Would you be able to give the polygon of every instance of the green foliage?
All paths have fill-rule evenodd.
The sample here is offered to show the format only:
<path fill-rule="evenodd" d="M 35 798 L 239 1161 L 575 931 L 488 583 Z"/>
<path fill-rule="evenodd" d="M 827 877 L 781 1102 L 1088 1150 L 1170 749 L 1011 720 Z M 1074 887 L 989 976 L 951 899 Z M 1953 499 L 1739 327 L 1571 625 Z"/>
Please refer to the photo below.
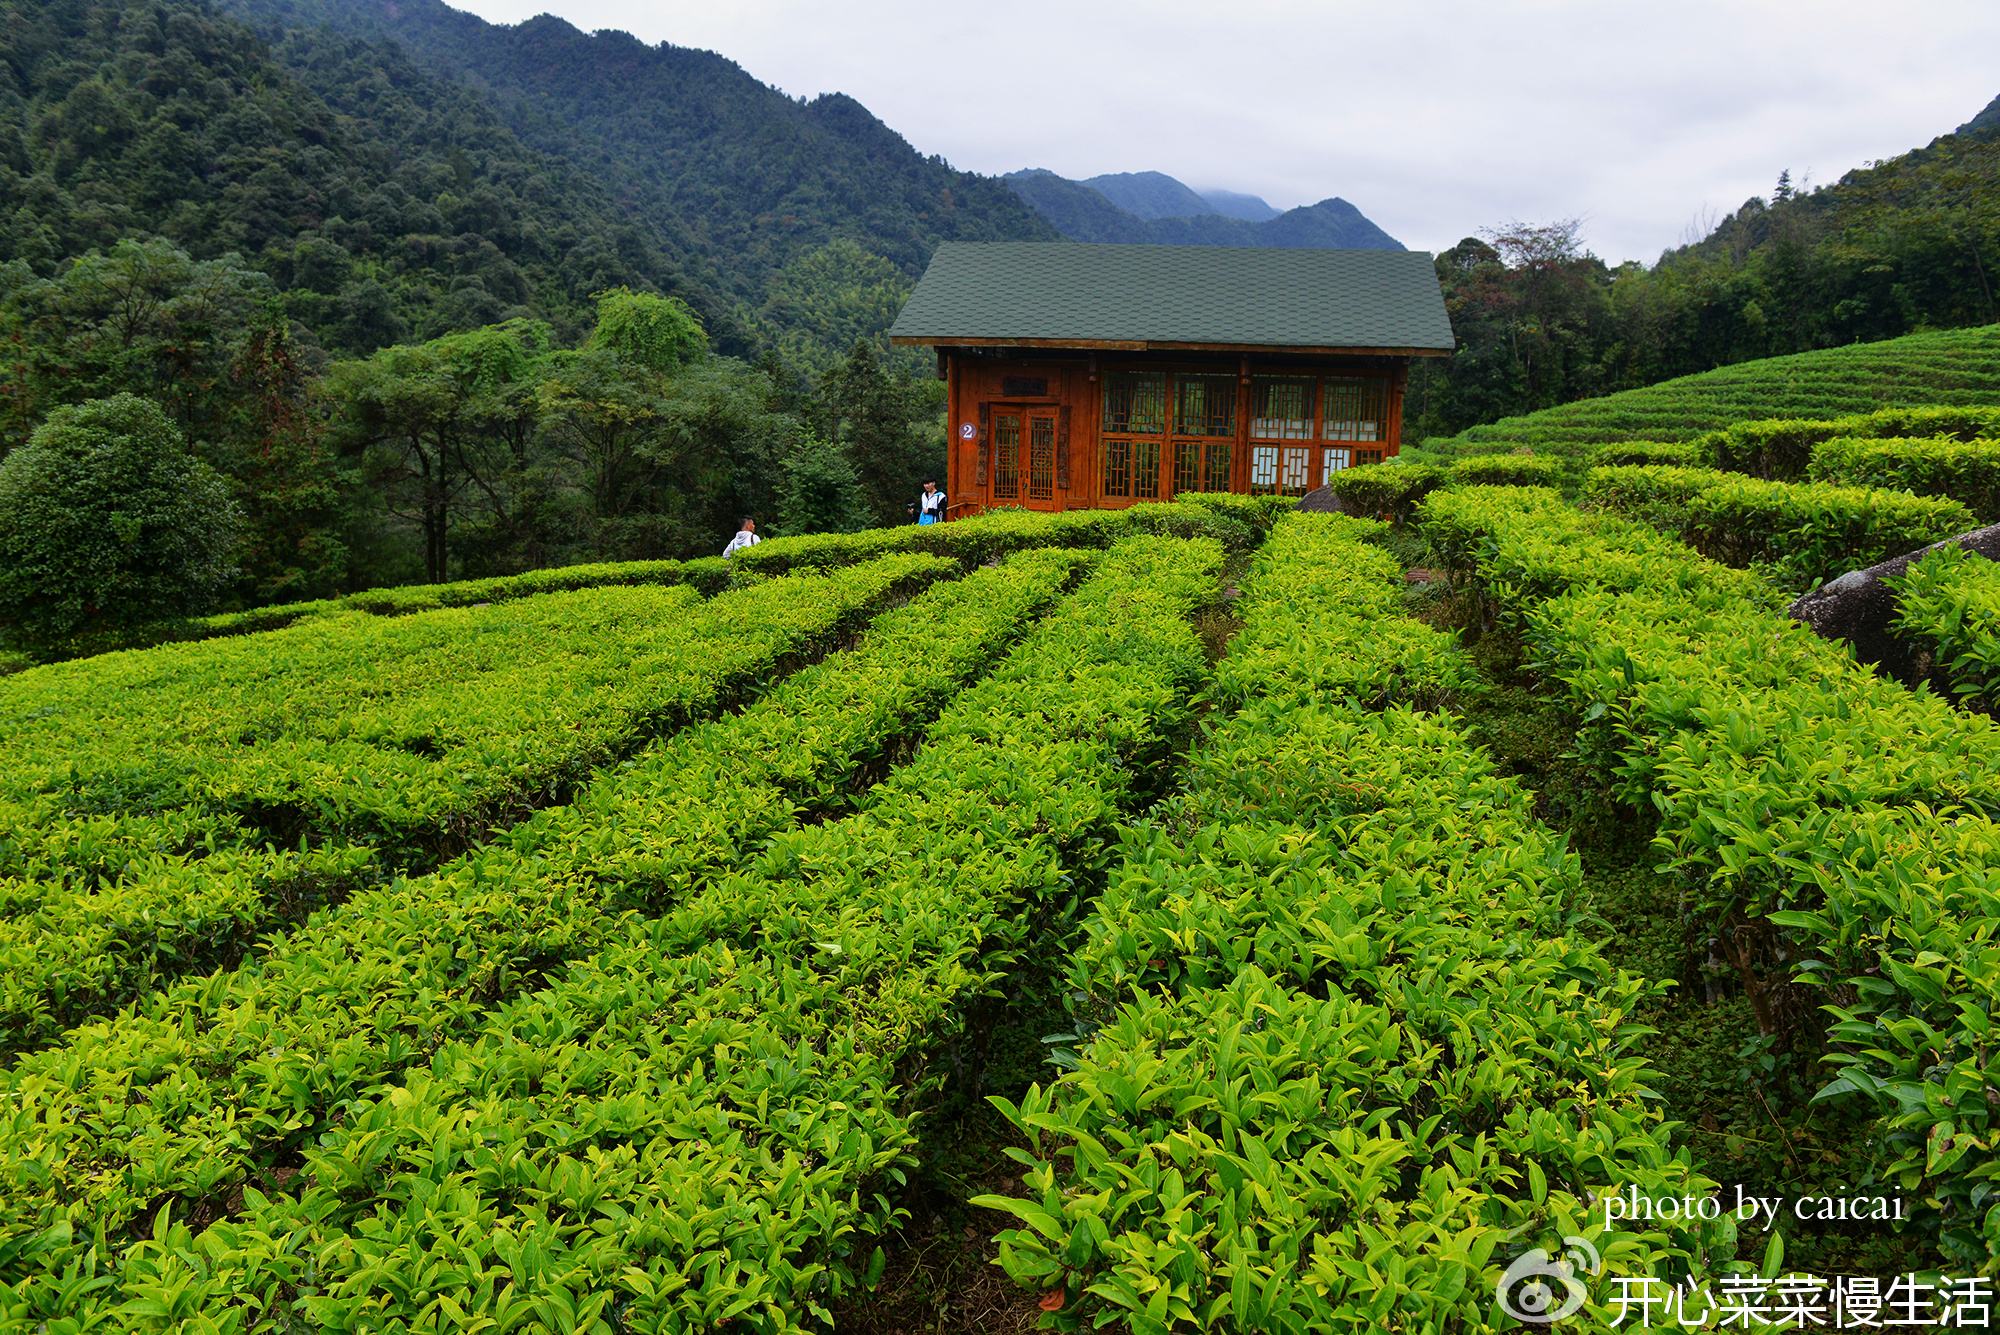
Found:
<path fill-rule="evenodd" d="M 1565 480 L 1566 470 L 1562 460 L 1528 453 L 1507 453 L 1463 458 L 1451 463 L 1449 476 L 1453 484 L 1531 486 L 1557 487 Z"/>
<path fill-rule="evenodd" d="M 1590 453 L 1588 461 L 1597 466 L 1667 465 L 1694 468 L 1711 468 L 1716 464 L 1713 452 L 1704 441 L 1635 441 L 1602 445 Z"/>
<path fill-rule="evenodd" d="M 1819 1095 L 1872 1107 L 1887 1158 L 1878 1185 L 1901 1195 L 1950 1262 L 1989 1270 L 2000 1255 L 2000 1218 L 1992 1214 L 1994 1108 L 2000 1105 L 2000 1071 L 1990 1045 L 1992 999 L 2000 989 L 1989 944 L 2000 910 L 1990 885 L 2000 781 L 1993 723 L 1881 678 L 1779 612 L 1736 595 L 1730 573 L 1630 522 L 1553 507 L 1524 512 L 1497 493 L 1466 489 L 1434 496 L 1425 510 L 1469 559 L 1460 569 L 1523 622 L 1530 650 L 1562 682 L 1585 725 L 1577 750 L 1626 801 L 1657 811 L 1664 864 L 1686 887 L 1694 927 L 1733 961 L 1767 1035 L 1786 1032 L 1781 991 L 1790 980 L 1826 988 L 1837 1077 Z M 1784 934 L 1779 949 L 1761 952 L 1754 944 L 1770 929 Z"/>
<path fill-rule="evenodd" d="M 933 378 L 918 379 L 896 373 L 867 342 L 855 342 L 844 359 L 821 377 L 812 414 L 817 431 L 842 448 L 853 468 L 870 523 L 884 525 L 912 522 L 908 509 L 927 477 L 945 485 L 947 463 L 942 422 L 944 386 Z"/>
<path fill-rule="evenodd" d="M 1450 476 L 1444 469 L 1426 464 L 1390 462 L 1381 464 L 1361 465 L 1338 471 L 1327 480 L 1328 489 L 1350 513 L 1362 516 L 1386 516 L 1399 525 L 1407 522 L 1416 503 L 1431 491 L 1446 483 Z"/>
<path fill-rule="evenodd" d="M 1806 474 L 1814 480 L 1904 490 L 1924 495 L 1943 496 L 1961 503 L 1983 523 L 2000 522 L 2000 440 L 1961 440 L 1950 437 L 1872 440 L 1840 436 L 1814 446 Z"/>
<path fill-rule="evenodd" d="M 906 375 L 929 372 L 932 359 L 927 349 L 891 349 L 886 334 L 914 285 L 908 273 L 849 238 L 841 237 L 794 257 L 772 276 L 762 312 L 763 323 L 775 333 L 775 349 L 786 366 L 813 383 L 836 371 L 857 346 L 866 345 L 876 358 L 887 360 Z"/>
<path fill-rule="evenodd" d="M 1677 466 L 1670 464 L 1629 464 L 1594 467 L 1587 473 L 1580 500 L 1588 508 L 1612 511 L 1674 533 L 1680 533 L 1688 522 L 1692 498 L 1711 487 L 1733 480 L 1732 475 L 1710 468 Z"/>
<path fill-rule="evenodd" d="M 381 1308 L 380 1262 L 430 1276 L 386 1302 L 505 1316 L 520 1297 L 567 1311 L 602 1300 L 607 1283 L 634 1324 L 707 1326 L 725 1318 L 788 1329 L 870 1274 L 868 1234 L 893 1222 L 920 1101 L 939 1079 L 926 1054 L 1033 942 L 1034 907 L 1062 902 L 1072 875 L 1089 870 L 1143 772 L 1187 724 L 1204 660 L 1186 617 L 1215 593 L 1216 546 L 1144 538 L 1117 550 L 980 685 L 958 690 L 1078 564 L 1060 555 L 982 575 L 907 614 L 850 658 L 832 660 L 777 697 L 606 776 L 578 808 L 551 813 L 479 860 L 327 916 L 327 940 L 303 932 L 261 968 L 175 993 L 166 1014 L 214 1007 L 219 1020 L 183 1031 L 207 1053 L 173 1104 L 128 1103 L 102 1136 L 66 1110 L 93 1097 L 93 1065 L 128 1073 L 181 1030 L 135 1015 L 76 1036 L 89 1052 L 31 1058 L 35 1125 L 47 1128 L 38 1158 L 66 1176 L 105 1163 L 84 1202 L 9 1174 L 10 1212 L 79 1227 L 33 1256 L 10 1311 L 54 1312 L 79 1273 L 97 1277 L 86 1301 L 97 1315 L 171 1294 L 190 1311 L 229 1308 L 317 1322 L 362 1300 Z M 250 1190 L 196 1247 L 185 1223 L 149 1231 L 148 1207 L 163 1195 L 190 1208 L 281 1162 L 303 1166 L 290 1192 Z M 947 703 L 917 758 L 875 787 L 859 814 L 794 827 L 800 805 L 827 815 L 892 737 Z M 503 1265 L 518 1239 L 552 1262 L 502 1293 L 429 1256 Z M 520 1057 L 561 1032 L 566 1054 L 523 1081 Z M 502 1183 L 480 1167 L 503 1142 L 514 1165 Z M 581 1231 L 557 1223 L 559 1198 L 593 1222 Z M 438 1038 L 435 1051 L 402 1038 L 413 1029 Z"/>
<path fill-rule="evenodd" d="M 818 533 L 853 533 L 867 525 L 865 502 L 854 467 L 843 449 L 810 433 L 798 441 L 781 462 L 777 499 L 778 531 L 795 535 Z"/>
<path fill-rule="evenodd" d="M 664 376 L 708 353 L 708 338 L 699 318 L 681 299 L 637 292 L 622 286 L 597 294 L 597 318 L 587 345 L 591 349 L 605 349 L 627 367 Z"/>
<path fill-rule="evenodd" d="M 2000 324 L 1977 328 L 1919 334 L 1752 361 L 1565 404 L 1467 429 L 1448 441 L 1426 440 L 1428 452 L 1466 452 L 1481 446 L 1504 449 L 1526 446 L 1547 454 L 1587 454 L 1597 445 L 1638 441 L 1686 441 L 1744 422 L 1766 419 L 1833 419 L 1897 408 L 1882 420 L 1902 418 L 1913 428 L 1907 432 L 1854 424 L 1834 435 L 1945 434 L 1948 428 L 1901 415 L 1935 404 L 1988 415 L 2000 389 Z M 1721 465 L 1751 472 L 1758 469 L 1722 460 Z M 1411 432 L 1419 426 L 1411 408 Z M 1801 470 L 1807 455 L 1795 456 Z"/>
<path fill-rule="evenodd" d="M 1565 932 L 1565 904 L 1581 878 L 1575 856 L 1534 819 L 1527 794 L 1500 777 L 1458 722 L 1397 701 L 1435 702 L 1470 684 L 1476 672 L 1449 636 L 1397 616 L 1399 572 L 1354 520 L 1300 516 L 1279 525 L 1244 586 L 1245 619 L 1211 692 L 1220 720 L 1198 748 L 1186 794 L 1128 833 L 1070 975 L 1085 1039 L 1058 1080 L 998 1106 L 1026 1140 L 1022 1193 L 978 1199 L 1020 1221 L 1000 1237 L 1000 1260 L 1018 1280 L 1051 1291 L 1057 1329 L 1371 1331 L 1406 1321 L 1425 1328 L 1486 1328 L 1496 1277 L 1515 1252 L 1574 1233 L 1594 1240 L 1612 1274 L 1704 1269 L 1729 1255 L 1727 1224 L 1605 1229 L 1595 1201 L 1613 1187 L 1676 1196 L 1709 1189 L 1672 1151 L 1651 1099 L 1631 1009 L 1650 989 Z"/>
<path fill-rule="evenodd" d="M 382 866 L 423 865 L 470 842 L 487 823 L 562 792 L 645 736 L 712 713 L 784 663 L 865 620 L 870 611 L 953 568 L 938 559 L 911 554 L 821 577 L 766 581 L 703 605 L 686 589 L 596 589 L 483 608 L 393 619 L 349 616 L 272 634 L 98 658 L 15 677 L 0 710 L 12 737 L 0 800 L 9 806 L 17 915 L 0 932 L 7 982 L 0 990 L 0 1047 L 26 1045 L 181 974 L 226 963 L 272 925 L 303 917 L 333 891 Z M 63 851 L 79 837 L 67 807 L 117 816 L 90 835 L 102 872 L 82 876 Z M 314 852 L 266 853 L 258 845 L 305 846 Z"/>
<path fill-rule="evenodd" d="M 1803 589 L 1975 527 L 1974 514 L 1955 500 L 1877 488 L 1768 481 L 1707 469 L 1636 465 L 1591 469 L 1582 496 L 1588 505 L 1629 515 L 1681 536 L 1705 554 L 1731 564 L 1761 566 L 1788 587 Z"/>
<path fill-rule="evenodd" d="M 1688 499 L 1685 526 L 1688 537 L 1704 553 L 1736 565 L 1766 564 L 1794 587 L 1811 588 L 1830 579 L 1977 527 L 1973 514 L 1956 501 L 1887 490 L 1814 483 L 1795 484 L 1740 478 L 1707 487 Z"/>
<path fill-rule="evenodd" d="M 63 652 L 143 626 L 208 611 L 229 587 L 240 516 L 220 476 L 188 452 L 180 433 L 156 405 L 128 393 L 55 410 L 24 445 L 0 461 L 0 620 L 25 648 L 48 654 Z"/>
<path fill-rule="evenodd" d="M 1474 424 L 1762 359 L 1893 339 L 1918 331 L 1988 325 L 2000 317 L 1990 270 L 2000 246 L 2000 138 L 1961 132 L 1905 154 L 1852 171 L 1832 185 L 1804 194 L 1786 185 L 1769 201 L 1753 197 L 1699 242 L 1667 252 L 1653 265 L 1607 265 L 1586 251 L 1575 219 L 1542 226 L 1513 225 L 1466 239 L 1438 256 L 1436 265 L 1460 349 L 1449 361 L 1420 361 L 1412 370 L 1407 410 L 1417 437 L 1459 432 Z M 1821 409 L 1772 402 L 1764 409 L 1799 415 L 1856 412 L 1884 400 L 1859 380 L 1821 392 L 1847 401 Z M 1644 427 L 1625 433 L 1638 440 L 1664 427 Z"/>
<path fill-rule="evenodd" d="M 9 33 L 16 92 L 0 105 L 0 140 L 20 145 L 19 160 L 0 163 L 0 194 L 11 206 L 0 222 L 0 251 L 47 277 L 66 257 L 156 235 L 206 262 L 234 254 L 271 277 L 290 311 L 327 346 L 355 355 L 406 337 L 424 338 L 526 314 L 579 333 L 589 318 L 590 294 L 621 284 L 681 293 L 741 352 L 747 344 L 712 283 L 686 272 L 672 240 L 641 224 L 584 163 L 537 153 L 504 124 L 490 98 L 422 66 L 403 50 L 336 35 L 308 21 L 261 41 L 249 28 L 191 0 L 17 3 L 0 8 Z"/>
<path fill-rule="evenodd" d="M 1945 546 L 1908 565 L 1902 577 L 1892 582 L 1896 597 L 1895 626 L 1898 634 L 1930 650 L 1937 668 L 1954 691 L 1970 703 L 1991 713 L 2000 710 L 2000 564 L 1955 546 Z"/>

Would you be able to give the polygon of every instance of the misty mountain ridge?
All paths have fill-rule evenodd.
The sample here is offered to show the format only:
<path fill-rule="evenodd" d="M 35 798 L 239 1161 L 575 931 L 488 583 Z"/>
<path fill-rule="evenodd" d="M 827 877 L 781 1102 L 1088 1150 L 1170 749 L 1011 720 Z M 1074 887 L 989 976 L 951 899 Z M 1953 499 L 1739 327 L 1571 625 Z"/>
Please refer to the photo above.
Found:
<path fill-rule="evenodd" d="M 1198 244 L 1248 247 L 1405 249 L 1400 242 L 1386 233 L 1350 203 L 1336 196 L 1282 213 L 1257 196 L 1217 190 L 1200 192 L 1161 172 L 1111 173 L 1077 181 L 1036 167 L 1014 172 L 1000 178 L 1039 216 L 1068 240 L 1102 243 Z"/>

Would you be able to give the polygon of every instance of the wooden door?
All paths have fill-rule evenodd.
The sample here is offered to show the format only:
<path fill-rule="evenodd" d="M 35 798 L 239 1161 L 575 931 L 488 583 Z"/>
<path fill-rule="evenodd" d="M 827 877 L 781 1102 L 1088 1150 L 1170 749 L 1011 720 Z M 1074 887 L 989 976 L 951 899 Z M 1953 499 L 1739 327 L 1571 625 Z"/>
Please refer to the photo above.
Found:
<path fill-rule="evenodd" d="M 997 406 L 991 412 L 993 463 L 991 494 L 994 505 L 1018 505 L 1037 510 L 1055 510 L 1063 507 L 1058 481 L 1058 450 L 1059 414 L 1057 408 Z"/>

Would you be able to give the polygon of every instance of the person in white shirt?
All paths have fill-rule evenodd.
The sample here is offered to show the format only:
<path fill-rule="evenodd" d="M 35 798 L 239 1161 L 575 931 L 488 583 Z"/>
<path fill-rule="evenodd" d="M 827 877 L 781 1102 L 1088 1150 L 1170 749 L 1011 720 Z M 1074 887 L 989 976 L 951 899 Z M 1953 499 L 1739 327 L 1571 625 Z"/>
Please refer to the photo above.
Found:
<path fill-rule="evenodd" d="M 935 479 L 926 479 L 916 503 L 916 523 L 926 525 L 942 521 L 946 513 L 946 496 L 938 487 Z"/>
<path fill-rule="evenodd" d="M 725 558 L 729 558 L 739 549 L 755 545 L 761 541 L 755 530 L 755 524 L 753 519 L 746 517 L 741 521 L 739 531 L 734 534 L 720 554 Z"/>

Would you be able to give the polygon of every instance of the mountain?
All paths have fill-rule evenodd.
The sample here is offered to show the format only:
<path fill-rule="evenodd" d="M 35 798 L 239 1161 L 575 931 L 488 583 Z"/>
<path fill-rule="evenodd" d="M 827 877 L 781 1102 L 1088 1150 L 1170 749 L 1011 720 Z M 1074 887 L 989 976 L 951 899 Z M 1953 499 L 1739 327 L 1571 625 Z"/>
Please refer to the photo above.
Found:
<path fill-rule="evenodd" d="M 621 31 L 584 32 L 547 14 L 514 26 L 495 25 L 434 0 L 220 0 L 275 39 L 297 32 L 328 31 L 398 50 L 432 73 L 480 95 L 510 132 L 535 148 L 581 166 L 640 222 L 687 245 L 756 319 L 786 270 L 837 239 L 851 241 L 913 281 L 939 241 L 1053 238 L 1054 231 L 997 180 L 955 170 L 938 157 L 920 154 L 854 99 L 838 93 L 801 101 L 763 83 L 720 54 L 668 45 L 650 46 Z"/>
<path fill-rule="evenodd" d="M 1201 196 L 1218 214 L 1251 222 L 1262 222 L 1279 216 L 1280 211 L 1258 196 L 1217 189 L 1211 189 L 1199 192 Z"/>
<path fill-rule="evenodd" d="M 1337 197 L 1280 213 L 1251 196 L 1232 196 L 1238 216 L 1219 211 L 1209 201 L 1171 177 L 1152 172 L 1102 176 L 1079 182 L 1040 168 L 1010 172 L 1003 181 L 1053 229 L 1068 239 L 1087 242 L 1264 246 L 1287 248 L 1404 248 L 1348 202 Z M 1272 216 L 1257 222 L 1239 214 L 1261 204 Z M 1193 214 L 1165 214 L 1158 209 L 1195 207 Z M 1121 206 L 1118 199 L 1130 200 L 1132 207 Z"/>
<path fill-rule="evenodd" d="M 273 279 L 295 317 L 307 321 L 329 348 L 354 351 L 526 314 L 572 329 L 585 327 L 593 293 L 620 284 L 658 288 L 687 298 L 723 347 L 748 347 L 749 338 L 711 267 L 681 235 L 642 226 L 586 166 L 541 152 L 519 139 L 478 95 L 422 69 L 395 49 L 318 31 L 287 34 L 277 47 L 198 0 L 0 0 L 8 47 L 0 80 L 0 258 L 21 263 L 20 274 L 50 277 L 71 257 L 130 238 L 162 237 L 202 261 L 235 253 Z"/>
<path fill-rule="evenodd" d="M 1096 191 L 1121 210 L 1146 220 L 1204 215 L 1217 212 L 1207 199 L 1178 180 L 1163 173 L 1148 172 L 1105 174 L 1086 179 L 1081 183 Z"/>
<path fill-rule="evenodd" d="M 1960 136 L 1975 138 L 1989 138 L 2000 137 L 2000 96 L 1996 96 L 1986 107 L 1971 120 L 1959 127 L 1955 133 Z"/>

